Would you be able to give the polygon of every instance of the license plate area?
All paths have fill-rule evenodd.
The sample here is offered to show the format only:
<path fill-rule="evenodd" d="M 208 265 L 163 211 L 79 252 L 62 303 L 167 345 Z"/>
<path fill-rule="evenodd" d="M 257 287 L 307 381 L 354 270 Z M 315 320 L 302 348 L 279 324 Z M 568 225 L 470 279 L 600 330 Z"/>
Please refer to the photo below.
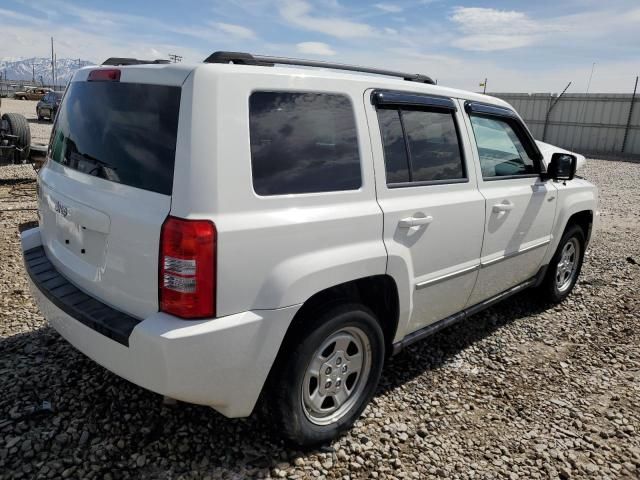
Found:
<path fill-rule="evenodd" d="M 52 251 L 57 252 L 67 259 L 71 257 L 98 270 L 104 265 L 106 253 L 107 240 L 110 224 L 109 217 L 104 213 L 75 201 L 48 188 L 43 188 L 40 204 L 41 224 L 47 244 Z"/>
<path fill-rule="evenodd" d="M 86 262 L 96 266 L 102 264 L 104 257 L 106 241 L 106 235 L 102 233 L 89 230 L 84 226 L 68 220 L 60 215 L 56 215 L 56 238 L 59 244 Z"/>

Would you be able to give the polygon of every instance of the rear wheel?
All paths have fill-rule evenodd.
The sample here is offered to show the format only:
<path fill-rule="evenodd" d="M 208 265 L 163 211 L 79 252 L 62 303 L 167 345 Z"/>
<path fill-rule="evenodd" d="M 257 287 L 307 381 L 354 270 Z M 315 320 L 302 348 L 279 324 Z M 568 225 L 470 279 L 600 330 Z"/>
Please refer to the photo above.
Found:
<path fill-rule="evenodd" d="M 31 139 L 30 127 L 26 118 L 22 115 L 14 113 L 6 113 L 1 116 L 2 126 L 10 135 L 14 135 L 17 137 L 16 144 L 16 148 L 14 154 L 14 163 L 24 163 L 29 158 Z"/>
<path fill-rule="evenodd" d="M 544 299 L 553 303 L 558 303 L 562 301 L 570 294 L 574 287 L 580 273 L 583 261 L 585 248 L 585 238 L 583 230 L 578 225 L 571 225 L 566 230 L 562 237 L 557 250 L 549 265 L 545 278 L 540 288 L 543 295 Z"/>
<path fill-rule="evenodd" d="M 282 356 L 274 365 L 270 388 L 270 410 L 280 433 L 293 443 L 303 446 L 315 445 L 331 440 L 350 427 L 355 422 L 370 400 L 376 389 L 384 360 L 384 337 L 378 321 L 370 310 L 360 304 L 350 304 L 330 308 L 323 313 L 303 320 L 304 334 L 298 333 L 283 346 L 285 353 L 288 346 L 294 347 L 291 352 Z"/>

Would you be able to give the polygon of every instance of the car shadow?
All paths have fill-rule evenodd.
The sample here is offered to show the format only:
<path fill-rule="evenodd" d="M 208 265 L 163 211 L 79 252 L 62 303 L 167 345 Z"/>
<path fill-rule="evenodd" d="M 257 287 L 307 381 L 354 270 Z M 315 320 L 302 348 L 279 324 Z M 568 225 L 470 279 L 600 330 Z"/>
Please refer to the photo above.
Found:
<path fill-rule="evenodd" d="M 287 446 L 270 427 L 268 417 L 259 409 L 248 419 L 228 419 L 208 407 L 186 404 L 166 405 L 161 396 L 143 389 L 111 373 L 80 353 L 48 326 L 0 339 L 0 392 L 0 433 L 7 438 L 17 436 L 39 446 L 29 460 L 34 464 L 34 473 L 64 457 L 80 468 L 87 461 L 101 469 L 97 478 L 115 470 L 149 478 L 176 478 L 184 474 L 222 476 L 227 478 L 266 477 L 279 465 L 320 452 L 334 452 L 330 445 L 304 451 Z M 376 397 L 384 395 L 428 371 L 441 368 L 460 352 L 512 322 L 541 312 L 545 308 L 532 298 L 531 292 L 523 292 L 490 309 L 475 315 L 408 348 L 387 361 Z M 7 456 L 3 467 L 8 471 L 19 471 L 26 461 L 20 453 Z M 143 454 L 146 460 L 140 465 L 137 461 Z"/>
<path fill-rule="evenodd" d="M 515 295 L 488 309 L 480 312 L 444 329 L 433 335 L 406 348 L 396 355 L 388 360 L 383 371 L 377 395 L 383 394 L 405 384 L 428 371 L 437 369 L 451 363 L 456 355 L 487 337 L 491 336 L 498 330 L 520 319 L 536 315 L 548 309 L 549 305 L 544 303 L 538 298 L 534 290 L 528 289 Z"/>

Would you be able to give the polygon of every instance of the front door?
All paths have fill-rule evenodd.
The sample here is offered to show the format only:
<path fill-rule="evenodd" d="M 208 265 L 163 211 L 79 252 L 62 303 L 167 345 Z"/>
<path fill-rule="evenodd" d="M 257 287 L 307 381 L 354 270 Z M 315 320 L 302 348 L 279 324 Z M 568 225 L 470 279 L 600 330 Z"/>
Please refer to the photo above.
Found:
<path fill-rule="evenodd" d="M 504 115 L 496 108 L 485 109 L 473 107 L 469 109 L 468 125 L 476 145 L 475 154 L 478 159 L 480 168 L 479 189 L 485 200 L 486 222 L 482 249 L 480 273 L 468 305 L 474 305 L 533 277 L 538 272 L 551 239 L 551 231 L 555 216 L 557 191 L 553 183 L 541 180 L 541 161 L 536 146 L 518 117 L 506 111 Z"/>
<path fill-rule="evenodd" d="M 484 225 L 485 201 L 478 190 L 470 143 L 465 131 L 463 115 L 454 100 L 417 94 L 383 91 L 366 93 L 365 100 L 373 147 L 378 201 L 384 213 L 384 242 L 388 252 L 388 273 L 396 279 L 402 300 L 399 305 L 409 305 L 408 311 L 401 311 L 398 336 L 404 335 L 458 312 L 464 308 L 475 283 L 479 266 Z"/>

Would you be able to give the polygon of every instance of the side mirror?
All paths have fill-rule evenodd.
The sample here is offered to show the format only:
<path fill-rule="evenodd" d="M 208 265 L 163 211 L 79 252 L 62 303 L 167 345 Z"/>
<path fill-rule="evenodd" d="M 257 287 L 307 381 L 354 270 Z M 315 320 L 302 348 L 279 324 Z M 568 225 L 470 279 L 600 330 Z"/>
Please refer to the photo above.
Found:
<path fill-rule="evenodd" d="M 570 180 L 574 178 L 577 166 L 577 157 L 574 155 L 563 153 L 553 153 L 550 163 L 547 170 L 547 176 L 553 180 L 560 181 Z"/>

